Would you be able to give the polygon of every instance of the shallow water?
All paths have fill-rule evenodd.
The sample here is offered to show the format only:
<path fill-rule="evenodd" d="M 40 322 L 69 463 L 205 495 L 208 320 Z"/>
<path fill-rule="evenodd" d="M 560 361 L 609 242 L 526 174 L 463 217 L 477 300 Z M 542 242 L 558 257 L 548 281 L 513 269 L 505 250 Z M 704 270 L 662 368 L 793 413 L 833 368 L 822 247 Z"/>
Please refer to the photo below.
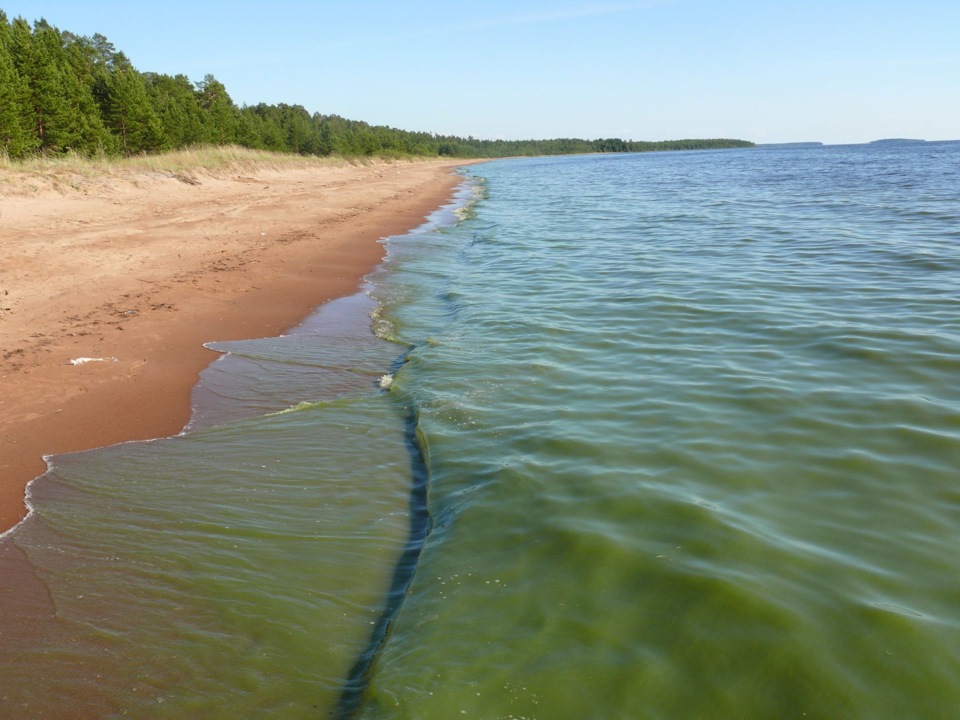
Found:
<path fill-rule="evenodd" d="M 435 523 L 409 597 L 379 663 L 364 718 L 953 717 L 960 704 L 960 593 L 957 588 L 960 505 L 960 250 L 957 245 L 960 144 L 920 146 L 768 150 L 510 161 L 472 169 L 485 180 L 486 200 L 443 243 L 400 264 L 386 283 L 424 288 L 422 295 L 391 309 L 405 341 L 423 339 L 393 386 L 416 403 L 430 455 L 431 505 Z"/>
<path fill-rule="evenodd" d="M 49 594 L 51 616 L 17 633 L 17 655 L 0 655 L 3 717 L 58 717 L 80 697 L 89 717 L 197 717 L 532 718 L 953 718 L 960 701 L 959 555 L 960 375 L 960 143 L 505 160 L 471 167 L 456 219 L 448 208 L 420 231 L 390 240 L 388 261 L 370 278 L 369 293 L 328 305 L 289 337 L 214 346 L 231 353 L 203 373 L 189 434 L 56 458 L 52 472 L 31 486 L 35 512 L 0 548 L 24 554 Z M 432 529 L 419 556 L 416 488 L 426 472 Z M 382 374 L 395 375 L 389 393 L 379 389 Z"/>
<path fill-rule="evenodd" d="M 29 486 L 33 514 L 5 539 L 6 560 L 24 558 L 45 588 L 26 619 L 4 629 L 0 696 L 2 717 L 45 718 L 124 717 L 150 718 L 325 717 L 336 711 L 345 678 L 378 627 L 397 563 L 410 538 L 412 453 L 406 420 L 378 383 L 402 352 L 397 346 L 376 338 L 369 327 L 374 301 L 363 294 L 330 303 L 287 337 L 211 345 L 228 354 L 206 369 L 194 394 L 194 413 L 188 432 L 178 437 L 55 457 L 50 472 Z"/>

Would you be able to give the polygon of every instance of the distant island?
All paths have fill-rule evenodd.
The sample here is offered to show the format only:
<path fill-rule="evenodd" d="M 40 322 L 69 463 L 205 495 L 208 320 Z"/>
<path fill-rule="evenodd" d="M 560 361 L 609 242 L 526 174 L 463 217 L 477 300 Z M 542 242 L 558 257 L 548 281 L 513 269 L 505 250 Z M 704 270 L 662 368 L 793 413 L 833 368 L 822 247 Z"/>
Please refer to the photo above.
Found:
<path fill-rule="evenodd" d="M 784 143 L 758 143 L 753 147 L 762 148 L 810 148 L 825 147 L 825 143 L 821 142 L 788 142 Z M 897 138 L 886 138 L 858 144 L 871 145 L 890 145 L 911 144 L 924 143 L 928 141 L 921 139 Z"/>
<path fill-rule="evenodd" d="M 920 139 L 891 138 L 887 139 L 880 139 L 872 141 L 868 144 L 875 145 L 902 144 L 923 143 L 927 141 Z"/>

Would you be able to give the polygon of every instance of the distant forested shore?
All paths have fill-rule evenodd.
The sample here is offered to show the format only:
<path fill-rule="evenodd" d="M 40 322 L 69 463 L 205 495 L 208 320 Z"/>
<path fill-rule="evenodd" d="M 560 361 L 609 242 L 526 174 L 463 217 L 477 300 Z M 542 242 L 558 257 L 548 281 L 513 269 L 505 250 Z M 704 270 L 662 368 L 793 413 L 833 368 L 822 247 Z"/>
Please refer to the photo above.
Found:
<path fill-rule="evenodd" d="M 30 25 L 24 18 L 11 19 L 0 9 L 0 155 L 14 160 L 62 154 L 125 156 L 170 151 L 196 145 L 238 145 L 249 148 L 317 156 L 449 156 L 470 158 L 752 147 L 753 142 L 731 139 L 693 139 L 653 142 L 616 139 L 485 140 L 407 131 L 346 119 L 334 114 L 311 113 L 298 104 L 236 106 L 224 85 L 211 75 L 196 83 L 187 77 L 140 71 L 102 35 L 79 36 L 40 20 Z"/>

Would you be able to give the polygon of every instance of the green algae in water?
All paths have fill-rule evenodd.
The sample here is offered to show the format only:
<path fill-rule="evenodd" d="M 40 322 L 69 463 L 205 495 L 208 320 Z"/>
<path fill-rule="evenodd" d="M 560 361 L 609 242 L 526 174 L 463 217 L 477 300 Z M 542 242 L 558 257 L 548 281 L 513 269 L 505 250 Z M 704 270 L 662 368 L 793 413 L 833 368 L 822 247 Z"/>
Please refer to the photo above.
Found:
<path fill-rule="evenodd" d="M 398 252 L 380 296 L 403 341 L 416 346 L 393 384 L 413 399 L 430 453 L 432 532 L 423 551 L 415 580 L 370 684 L 363 718 L 537 718 L 952 717 L 960 702 L 960 595 L 955 588 L 960 511 L 954 486 L 960 455 L 960 342 L 959 265 L 953 241 L 957 216 L 945 178 L 960 175 L 960 145 L 949 143 L 923 159 L 913 150 L 841 149 L 794 154 L 771 151 L 504 161 L 473 168 L 488 181 L 474 217 L 421 247 Z"/>
<path fill-rule="evenodd" d="M 0 699 L 23 716 L 60 718 L 67 706 L 93 717 L 201 717 L 530 718 L 953 717 L 960 700 L 958 559 L 960 434 L 960 354 L 955 182 L 960 173 L 957 144 L 927 144 L 922 148 L 832 148 L 521 160 L 485 164 L 470 171 L 487 179 L 482 198 L 456 228 L 391 240 L 388 260 L 372 281 L 396 345 L 374 341 L 362 302 L 364 341 L 348 334 L 230 344 L 234 363 L 209 369 L 191 435 L 57 459 L 52 476 L 34 486 L 36 515 L 0 547 L 25 553 L 46 585 L 57 631 L 11 653 L 5 640 Z M 382 628 L 384 605 L 397 601 L 396 563 L 410 547 L 411 417 L 429 470 L 432 529 L 399 612 Z M 343 701 L 350 674 L 381 629 L 389 631 L 351 706 Z"/>

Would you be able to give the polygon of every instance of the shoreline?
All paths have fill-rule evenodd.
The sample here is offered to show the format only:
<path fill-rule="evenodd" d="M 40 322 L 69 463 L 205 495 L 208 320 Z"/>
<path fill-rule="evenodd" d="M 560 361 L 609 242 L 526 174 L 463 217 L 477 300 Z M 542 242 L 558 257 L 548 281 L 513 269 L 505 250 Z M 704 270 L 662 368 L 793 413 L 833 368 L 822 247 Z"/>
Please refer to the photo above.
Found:
<path fill-rule="evenodd" d="M 7 258 L 0 274 L 0 535 L 17 525 L 27 513 L 23 488 L 48 468 L 43 457 L 180 433 L 190 419 L 190 395 L 201 370 L 220 355 L 203 343 L 278 335 L 299 323 L 322 303 L 353 293 L 384 256 L 381 238 L 409 231 L 449 200 L 462 179 L 453 172 L 470 161 L 437 160 L 338 166 L 290 167 L 195 176 L 138 172 L 78 182 L 65 190 L 62 183 L 16 196 L 0 196 L 0 222 Z"/>

